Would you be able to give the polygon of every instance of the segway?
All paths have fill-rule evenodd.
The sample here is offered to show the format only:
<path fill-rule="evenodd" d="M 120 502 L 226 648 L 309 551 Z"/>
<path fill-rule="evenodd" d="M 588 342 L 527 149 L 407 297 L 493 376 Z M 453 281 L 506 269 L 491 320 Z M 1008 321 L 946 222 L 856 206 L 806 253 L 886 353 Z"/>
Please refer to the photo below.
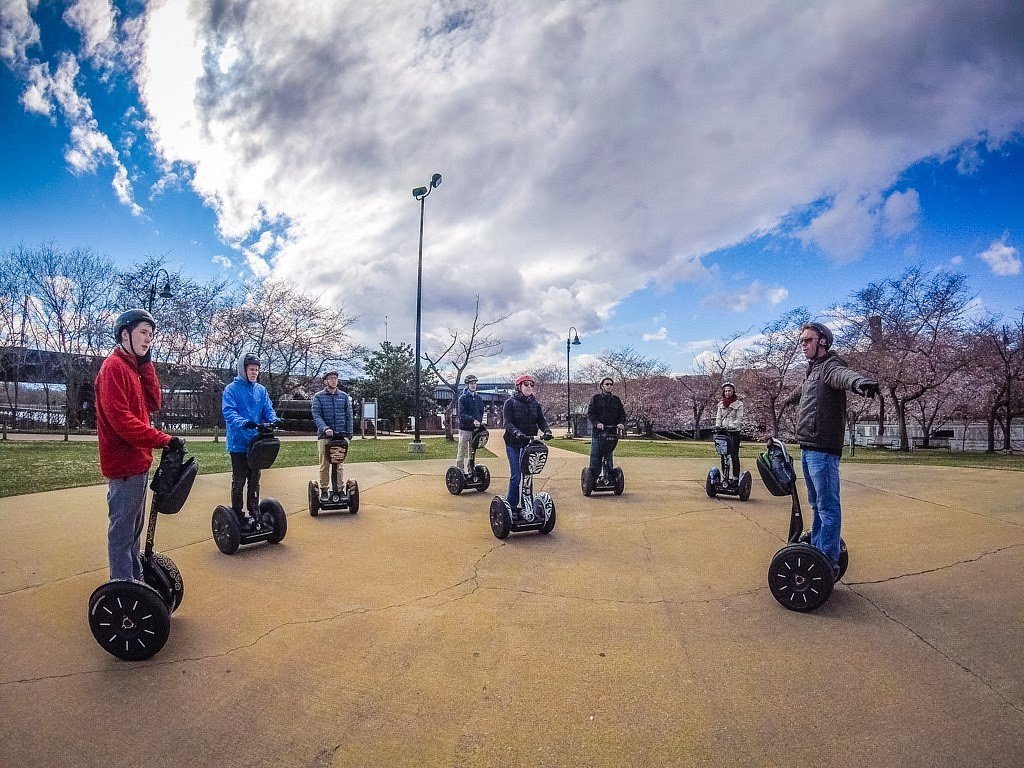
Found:
<path fill-rule="evenodd" d="M 505 496 L 495 496 L 491 501 L 489 513 L 491 529 L 494 536 L 500 540 L 506 539 L 510 532 L 537 531 L 543 534 L 549 534 L 555 526 L 556 520 L 555 505 L 549 493 L 543 491 L 534 496 L 533 491 L 533 476 L 542 472 L 548 457 L 548 447 L 535 437 L 520 451 L 520 468 L 521 472 L 520 493 L 520 511 L 513 510 Z"/>
<path fill-rule="evenodd" d="M 779 603 L 788 609 L 799 612 L 809 612 L 818 608 L 828 600 L 835 584 L 846 572 L 849 562 L 849 557 L 845 542 L 840 538 L 839 572 L 834 574 L 830 558 L 823 552 L 810 544 L 810 531 L 803 531 L 803 523 L 792 460 L 783 442 L 773 437 L 768 443 L 766 451 L 757 457 L 757 468 L 767 489 L 774 496 L 791 495 L 792 503 L 788 543 L 775 554 L 768 569 L 768 583 L 772 594 Z"/>
<path fill-rule="evenodd" d="M 212 515 L 212 530 L 214 541 L 221 552 L 229 555 L 235 553 L 239 547 L 264 541 L 275 545 L 284 539 L 287 531 L 287 517 L 282 506 L 276 499 L 270 498 L 260 500 L 257 489 L 257 509 L 247 517 L 234 511 L 230 506 L 218 505 Z M 272 466 L 280 449 L 280 440 L 273 434 L 273 424 L 262 424 L 247 450 L 247 460 L 250 468 L 264 470 Z"/>
<path fill-rule="evenodd" d="M 720 429 L 713 431 L 715 448 L 720 457 L 721 468 L 714 467 L 710 470 L 706 479 L 705 488 L 707 495 L 712 498 L 718 495 L 730 495 L 737 496 L 742 501 L 748 500 L 752 486 L 752 477 L 749 471 L 742 472 L 737 482 L 733 477 L 732 458 L 730 454 L 731 445 L 733 440 L 739 441 L 739 433 Z"/>
<path fill-rule="evenodd" d="M 357 481 L 349 479 L 342 488 L 338 485 L 338 468 L 345 463 L 350 442 L 345 437 L 335 436 L 328 440 L 326 447 L 331 465 L 330 476 L 330 487 L 325 500 L 322 496 L 322 490 L 318 482 L 310 481 L 308 487 L 308 504 L 309 514 L 314 517 L 318 516 L 320 511 L 333 511 L 346 510 L 357 515 L 359 507 L 359 489 Z"/>
<path fill-rule="evenodd" d="M 490 485 L 490 473 L 486 466 L 475 464 L 475 458 L 477 450 L 485 446 L 488 440 L 488 430 L 482 425 L 473 430 L 470 442 L 470 452 L 467 461 L 468 471 L 465 473 L 456 466 L 451 467 L 446 471 L 445 482 L 448 491 L 453 495 L 459 495 L 465 489 L 475 489 L 483 493 Z"/>
<path fill-rule="evenodd" d="M 581 473 L 581 488 L 584 496 L 589 497 L 595 492 L 605 492 L 610 491 L 617 495 L 622 495 L 624 488 L 624 475 L 622 469 L 613 466 L 613 454 L 618 442 L 618 436 L 616 430 L 603 430 L 595 433 L 592 439 L 599 441 L 600 459 L 600 469 L 598 474 L 595 478 L 589 466 L 583 469 Z"/>
<path fill-rule="evenodd" d="M 177 567 L 170 557 L 153 549 L 158 514 L 176 514 L 185 503 L 198 471 L 194 456 L 185 460 L 183 449 L 175 451 L 164 449 L 156 472 L 150 485 L 152 496 L 145 547 L 140 556 L 143 568 L 143 582 L 126 579 L 111 580 L 98 587 L 89 599 L 89 625 L 94 638 L 104 650 L 124 660 L 135 661 L 148 659 L 160 651 L 168 639 L 170 628 L 170 615 L 181 605 L 184 594 L 183 580 Z"/>

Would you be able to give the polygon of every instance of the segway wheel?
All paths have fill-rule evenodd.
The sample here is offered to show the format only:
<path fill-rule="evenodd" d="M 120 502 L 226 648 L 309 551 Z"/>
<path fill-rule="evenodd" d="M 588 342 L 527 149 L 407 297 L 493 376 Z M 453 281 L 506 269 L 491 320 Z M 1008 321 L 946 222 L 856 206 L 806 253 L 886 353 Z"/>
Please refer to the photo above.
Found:
<path fill-rule="evenodd" d="M 160 651 L 168 639 L 170 628 L 170 611 L 159 593 L 149 585 L 127 580 L 118 580 L 104 583 L 92 593 L 89 603 L 89 623 L 92 634 L 102 648 L 116 657 L 130 661 L 138 661 L 148 659 Z"/>
<path fill-rule="evenodd" d="M 588 466 L 581 471 L 581 489 L 584 496 L 587 497 L 591 496 L 593 490 L 594 482 L 592 473 Z"/>
<path fill-rule="evenodd" d="M 488 468 L 485 466 L 476 466 L 475 471 L 479 484 L 477 490 L 480 492 L 484 492 L 489 487 L 490 481 L 490 474 Z"/>
<path fill-rule="evenodd" d="M 489 516 L 491 529 L 493 534 L 497 539 L 502 540 L 508 537 L 512 527 L 511 509 L 506 499 L 496 495 L 491 502 L 489 510 Z"/>
<path fill-rule="evenodd" d="M 720 484 L 721 476 L 720 470 L 717 468 L 712 468 L 709 472 L 706 480 L 705 487 L 706 492 L 709 497 L 713 498 L 717 496 L 718 488 Z"/>
<path fill-rule="evenodd" d="M 445 483 L 448 490 L 452 495 L 460 495 L 464 487 L 464 481 L 463 472 L 457 467 L 453 466 L 448 469 L 445 476 Z"/>
<path fill-rule="evenodd" d="M 539 529 L 541 534 L 548 534 L 554 529 L 556 522 L 556 511 L 554 502 L 550 495 L 546 492 L 541 492 L 537 497 L 543 508 L 546 516 L 544 525 Z"/>
<path fill-rule="evenodd" d="M 267 540 L 269 544 L 277 544 L 285 538 L 287 531 L 287 517 L 282 506 L 276 499 L 270 498 L 260 501 L 258 509 L 264 524 L 272 525 L 273 533 Z"/>
<path fill-rule="evenodd" d="M 360 500 L 359 497 L 359 489 L 358 482 L 354 480 L 350 480 L 346 482 L 346 487 L 349 499 L 349 512 L 353 514 L 358 514 Z"/>
<path fill-rule="evenodd" d="M 320 510 L 320 491 L 319 484 L 312 481 L 310 481 L 308 485 L 308 508 L 310 516 L 317 517 Z"/>
<path fill-rule="evenodd" d="M 835 580 L 837 582 L 842 579 L 849 565 L 849 556 L 845 541 L 841 537 L 840 540 L 839 572 Z"/>
<path fill-rule="evenodd" d="M 614 490 L 613 488 L 614 495 L 621 495 L 624 490 L 624 474 L 621 468 L 616 467 L 613 474 L 614 478 Z"/>
<path fill-rule="evenodd" d="M 236 552 L 240 544 L 241 528 L 238 517 L 231 508 L 221 505 L 215 508 L 212 519 L 212 531 L 215 542 L 222 553 L 230 555 Z"/>
<path fill-rule="evenodd" d="M 809 544 L 797 544 L 786 545 L 773 556 L 768 572 L 769 587 L 776 600 L 787 609 L 799 612 L 807 612 L 815 610 L 826 602 L 830 596 L 833 588 L 832 568 L 828 558 L 824 553 Z"/>
<path fill-rule="evenodd" d="M 161 596 L 171 613 L 175 612 L 181 604 L 184 596 L 184 586 L 182 577 L 176 565 L 170 557 L 160 552 L 154 552 L 151 559 L 143 558 L 143 577 L 145 582 L 156 590 Z"/>
<path fill-rule="evenodd" d="M 752 487 L 752 477 L 750 473 L 745 470 L 740 477 L 738 492 L 740 501 L 746 501 L 749 499 Z"/>

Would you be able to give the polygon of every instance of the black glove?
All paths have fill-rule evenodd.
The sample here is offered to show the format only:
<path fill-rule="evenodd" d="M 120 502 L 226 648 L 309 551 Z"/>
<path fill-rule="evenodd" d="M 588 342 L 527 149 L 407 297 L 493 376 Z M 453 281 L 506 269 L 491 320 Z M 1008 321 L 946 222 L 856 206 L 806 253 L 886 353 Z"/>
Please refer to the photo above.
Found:
<path fill-rule="evenodd" d="M 184 450 L 185 442 L 182 438 L 173 435 L 165 447 L 168 450 L 174 452 L 179 452 Z"/>
<path fill-rule="evenodd" d="M 874 398 L 879 392 L 879 386 L 878 382 L 871 380 L 862 380 L 857 386 L 857 393 L 865 397 Z"/>
<path fill-rule="evenodd" d="M 553 434 L 549 431 L 547 431 L 543 433 L 543 440 L 550 440 L 553 438 Z"/>
<path fill-rule="evenodd" d="M 244 421 L 243 428 L 246 429 L 256 429 L 259 425 L 254 422 L 250 420 Z"/>

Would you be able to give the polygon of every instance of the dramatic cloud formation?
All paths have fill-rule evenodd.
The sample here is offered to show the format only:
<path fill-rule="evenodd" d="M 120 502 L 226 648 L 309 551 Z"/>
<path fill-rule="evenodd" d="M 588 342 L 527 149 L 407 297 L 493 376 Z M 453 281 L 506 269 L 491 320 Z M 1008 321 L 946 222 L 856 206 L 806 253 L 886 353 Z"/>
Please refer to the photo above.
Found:
<path fill-rule="evenodd" d="M 424 344 L 468 323 L 478 293 L 485 315 L 513 314 L 501 327 L 507 366 L 554 359 L 567 326 L 589 332 L 607 322 L 625 297 L 645 289 L 665 290 L 685 280 L 713 285 L 713 252 L 761 237 L 799 238 L 811 258 L 841 264 L 858 260 L 874 243 L 912 233 L 922 210 L 918 192 L 900 181 L 904 170 L 925 158 L 956 159 L 963 174 L 978 169 L 980 145 L 992 150 L 1018 137 L 1024 122 L 1024 48 L 1015 32 L 1024 26 L 1024 7 L 1016 0 L 872 0 L 849 2 L 654 0 L 379 2 L 284 0 L 218 3 L 153 0 L 138 18 L 120 18 L 107 0 L 78 1 L 64 15 L 82 34 L 81 57 L 108 62 L 110 41 L 119 41 L 122 65 L 132 68 L 144 107 L 147 136 L 164 165 L 165 185 L 188 184 L 210 205 L 236 265 L 298 282 L 361 315 L 358 331 L 368 340 L 382 338 L 385 313 L 392 328 L 413 328 L 420 207 L 409 192 L 440 171 L 445 181 L 424 203 Z M 26 108 L 41 110 L 58 101 L 74 131 L 68 163 L 114 165 L 118 194 L 132 206 L 129 180 L 115 154 L 56 93 L 56 79 L 43 69 L 30 76 L 26 55 L 38 41 L 28 13 L 36 4 L 2 0 L 16 11 L 0 31 L 0 54 L 23 63 Z M 736 310 L 777 305 L 788 293 L 768 274 L 749 274 L 728 299 Z"/>
<path fill-rule="evenodd" d="M 1021 271 L 1021 260 L 1018 255 L 1020 251 L 1015 247 L 1006 244 L 1007 234 L 1003 238 L 991 244 L 984 252 L 980 253 L 979 257 L 989 265 L 994 275 L 1007 277 L 1019 275 Z"/>

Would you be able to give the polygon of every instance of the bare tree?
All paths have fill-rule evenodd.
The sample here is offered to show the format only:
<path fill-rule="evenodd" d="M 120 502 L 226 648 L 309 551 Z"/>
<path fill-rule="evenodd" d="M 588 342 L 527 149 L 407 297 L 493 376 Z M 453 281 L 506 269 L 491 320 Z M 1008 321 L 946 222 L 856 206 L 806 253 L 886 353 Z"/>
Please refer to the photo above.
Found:
<path fill-rule="evenodd" d="M 879 380 L 896 414 L 900 432 L 900 450 L 909 451 L 908 426 L 908 406 L 945 382 L 967 363 L 963 345 L 963 316 L 971 297 L 965 290 L 965 278 L 962 274 L 944 272 L 928 273 L 917 265 L 897 277 L 874 283 L 854 294 L 852 299 L 844 305 L 841 315 L 852 350 L 851 360 Z"/>
<path fill-rule="evenodd" d="M 430 353 L 423 353 L 423 357 L 443 385 L 451 391 L 452 397 L 445 410 L 445 436 L 448 441 L 454 440 L 451 425 L 452 419 L 457 407 L 459 386 L 466 369 L 474 362 L 499 355 L 502 350 L 503 340 L 495 336 L 488 330 L 508 318 L 509 313 L 487 321 L 480 321 L 480 298 L 477 294 L 473 319 L 469 328 L 457 329 L 449 327 L 447 330 L 449 337 L 447 344 L 431 358 Z"/>
<path fill-rule="evenodd" d="M 764 326 L 743 357 L 744 370 L 742 380 L 746 418 L 770 436 L 780 435 L 785 407 L 782 403 L 794 386 L 793 375 L 801 359 L 798 346 L 799 328 L 809 317 L 806 307 L 799 307 L 786 312 L 778 319 Z"/>
<path fill-rule="evenodd" d="M 1024 310 L 1021 315 L 1008 322 L 996 317 L 989 317 L 982 320 L 969 336 L 977 388 L 974 393 L 979 400 L 981 414 L 987 422 L 987 452 L 994 452 L 996 443 L 996 425 L 1002 427 L 1002 450 L 1009 450 L 1011 446 L 1011 426 L 1014 418 L 1022 415 L 1020 405 L 1024 390 Z"/>

